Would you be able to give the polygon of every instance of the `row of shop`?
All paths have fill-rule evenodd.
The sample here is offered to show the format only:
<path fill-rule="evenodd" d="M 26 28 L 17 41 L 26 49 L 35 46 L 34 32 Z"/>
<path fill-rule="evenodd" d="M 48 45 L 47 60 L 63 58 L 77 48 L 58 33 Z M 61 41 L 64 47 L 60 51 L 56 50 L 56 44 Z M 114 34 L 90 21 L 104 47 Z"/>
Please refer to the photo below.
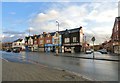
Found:
<path fill-rule="evenodd" d="M 26 37 L 25 40 L 25 45 L 26 51 L 33 51 L 48 52 L 56 52 L 58 49 L 58 52 L 67 52 L 72 53 L 81 52 L 82 45 L 83 41 L 82 42 L 83 38 L 83 34 L 82 27 L 79 27 L 81 28 L 77 28 L 68 30 L 67 29 L 63 31 L 48 33 L 43 32 L 43 34 L 31 36 Z"/>
<path fill-rule="evenodd" d="M 82 45 L 81 47 L 81 45 L 69 46 L 64 46 L 58 45 L 60 46 L 56 45 L 48 44 L 46 45 L 45 46 L 45 47 L 31 46 L 26 46 L 26 51 L 33 51 L 46 52 L 56 52 L 56 50 L 60 50 L 57 52 L 62 53 L 66 52 L 70 53 L 74 53 L 81 52 Z"/>

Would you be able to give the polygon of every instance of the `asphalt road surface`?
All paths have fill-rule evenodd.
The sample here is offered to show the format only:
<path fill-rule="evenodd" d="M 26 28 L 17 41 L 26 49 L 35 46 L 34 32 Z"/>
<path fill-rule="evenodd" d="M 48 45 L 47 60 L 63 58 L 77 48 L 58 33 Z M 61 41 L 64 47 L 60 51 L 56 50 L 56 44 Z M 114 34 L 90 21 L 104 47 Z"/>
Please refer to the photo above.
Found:
<path fill-rule="evenodd" d="M 7 61 L 23 63 L 27 63 L 28 64 L 34 62 L 42 64 L 47 66 L 52 67 L 58 68 L 66 70 L 82 75 L 82 76 L 87 78 L 89 79 L 100 81 L 118 81 L 118 62 L 114 61 L 97 60 L 89 59 L 84 59 L 68 57 L 54 56 L 56 54 L 52 53 L 47 53 L 31 52 L 25 52 L 17 53 L 7 52 L 0 51 L 1 52 L 2 52 L 2 59 L 6 60 Z M 64 55 L 63 53 L 62 55 Z M 81 56 L 83 56 L 82 54 Z"/>

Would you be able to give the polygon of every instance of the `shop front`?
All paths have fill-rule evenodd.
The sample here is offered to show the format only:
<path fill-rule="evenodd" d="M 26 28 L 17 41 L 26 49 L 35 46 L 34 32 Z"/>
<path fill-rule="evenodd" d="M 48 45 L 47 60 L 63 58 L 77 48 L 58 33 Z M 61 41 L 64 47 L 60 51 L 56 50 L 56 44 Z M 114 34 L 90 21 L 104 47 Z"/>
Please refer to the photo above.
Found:
<path fill-rule="evenodd" d="M 53 44 L 45 44 L 45 52 L 52 52 L 53 50 Z"/>
<path fill-rule="evenodd" d="M 75 43 L 77 44 L 64 44 L 64 46 L 62 46 L 62 50 L 63 52 L 72 53 L 77 53 L 81 52 L 81 50 L 82 46 L 80 45 L 78 44 L 80 43 Z M 63 50 L 64 48 L 64 52 Z"/>

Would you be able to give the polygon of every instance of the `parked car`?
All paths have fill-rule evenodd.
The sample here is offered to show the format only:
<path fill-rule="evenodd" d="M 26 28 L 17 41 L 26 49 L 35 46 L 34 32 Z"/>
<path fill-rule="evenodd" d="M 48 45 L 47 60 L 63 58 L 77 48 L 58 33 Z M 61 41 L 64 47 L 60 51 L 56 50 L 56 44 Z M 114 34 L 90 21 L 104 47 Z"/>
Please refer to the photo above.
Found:
<path fill-rule="evenodd" d="M 107 54 L 107 50 L 106 49 L 102 49 L 98 51 L 102 54 Z"/>
<path fill-rule="evenodd" d="M 87 49 L 85 53 L 87 54 L 91 54 L 92 52 L 90 49 L 88 51 Z"/>
<path fill-rule="evenodd" d="M 20 49 L 18 48 L 13 48 L 13 52 L 18 53 L 20 52 Z"/>
<path fill-rule="evenodd" d="M 11 49 L 7 49 L 6 52 L 11 52 Z"/>

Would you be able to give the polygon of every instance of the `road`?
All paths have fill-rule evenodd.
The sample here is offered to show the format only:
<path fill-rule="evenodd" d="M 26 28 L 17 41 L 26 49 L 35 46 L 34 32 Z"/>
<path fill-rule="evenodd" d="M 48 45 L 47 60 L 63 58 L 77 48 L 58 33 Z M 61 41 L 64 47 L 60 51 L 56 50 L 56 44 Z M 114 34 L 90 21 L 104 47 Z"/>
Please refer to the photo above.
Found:
<path fill-rule="evenodd" d="M 78 74 L 82 75 L 82 76 L 87 78 L 90 79 L 100 81 L 118 81 L 118 62 L 114 61 L 97 60 L 89 59 L 84 59 L 68 57 L 54 56 L 54 53 L 47 53 L 31 52 L 22 52 L 20 53 L 4 52 L 0 51 L 1 52 L 2 52 L 2 58 L 9 61 L 16 62 L 31 64 L 32 62 L 36 62 L 46 66 L 58 68 L 66 70 L 77 73 Z"/>

